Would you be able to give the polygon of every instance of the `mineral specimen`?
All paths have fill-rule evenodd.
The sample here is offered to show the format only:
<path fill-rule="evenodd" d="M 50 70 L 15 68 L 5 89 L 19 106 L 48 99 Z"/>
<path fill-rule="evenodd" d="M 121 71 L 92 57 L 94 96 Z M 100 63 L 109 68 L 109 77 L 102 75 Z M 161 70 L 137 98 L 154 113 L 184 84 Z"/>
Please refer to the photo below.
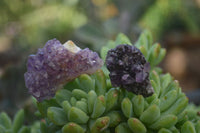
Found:
<path fill-rule="evenodd" d="M 27 68 L 27 72 L 24 74 L 26 87 L 28 88 L 30 93 L 39 101 L 41 101 L 45 99 L 49 99 L 54 96 L 57 89 L 60 85 L 68 82 L 72 80 L 80 75 L 84 73 L 87 74 L 91 74 L 93 73 L 103 65 L 103 61 L 100 58 L 96 52 L 93 52 L 87 48 L 82 50 L 78 47 L 71 41 L 66 42 L 63 46 L 58 40 L 54 39 L 48 41 L 44 47 L 45 48 L 38 49 L 38 51 L 36 55 L 30 55 L 28 59 Z"/>
<path fill-rule="evenodd" d="M 145 58 L 139 49 L 138 49 L 134 46 L 129 45 L 125 44 L 121 44 L 123 45 L 118 45 L 116 48 L 109 50 L 106 59 L 106 63 L 107 67 L 110 72 L 109 77 L 110 75 L 111 82 L 114 87 L 120 87 L 125 89 L 136 94 L 140 94 L 144 96 L 145 97 L 147 97 L 153 94 L 153 92 L 154 92 L 149 80 L 149 73 L 150 67 L 149 63 L 145 60 Z"/>

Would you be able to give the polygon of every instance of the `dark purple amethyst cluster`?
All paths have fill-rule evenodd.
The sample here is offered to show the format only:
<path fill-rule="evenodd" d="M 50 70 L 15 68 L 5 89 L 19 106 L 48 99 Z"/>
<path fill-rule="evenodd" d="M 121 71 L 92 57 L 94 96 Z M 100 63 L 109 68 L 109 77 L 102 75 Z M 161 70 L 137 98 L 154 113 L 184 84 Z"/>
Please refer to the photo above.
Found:
<path fill-rule="evenodd" d="M 148 97 L 154 93 L 154 91 L 150 83 L 149 76 L 150 65 L 145 59 L 145 58 L 139 49 L 138 49 L 134 46 L 129 45 L 125 44 L 121 44 L 123 45 L 119 45 L 114 49 L 112 49 L 107 53 L 106 62 L 107 67 L 110 72 L 110 74 L 109 74 L 111 82 L 114 87 L 120 87 L 126 89 L 126 90 L 134 93 L 137 94 L 143 95 L 144 97 Z"/>
<path fill-rule="evenodd" d="M 28 59 L 27 67 L 27 71 L 24 76 L 25 78 L 25 82 L 26 86 L 29 90 L 30 93 L 39 101 L 41 101 L 45 99 L 49 99 L 53 97 L 59 85 L 66 83 L 84 73 L 88 74 L 92 74 L 93 73 L 103 65 L 103 61 L 101 60 L 96 52 L 93 52 L 87 48 L 82 50 L 78 47 L 71 41 L 69 41 L 63 45 L 58 40 L 54 39 L 53 40 L 49 40 L 44 47 L 45 48 L 38 49 L 38 51 L 36 55 L 30 55 Z"/>

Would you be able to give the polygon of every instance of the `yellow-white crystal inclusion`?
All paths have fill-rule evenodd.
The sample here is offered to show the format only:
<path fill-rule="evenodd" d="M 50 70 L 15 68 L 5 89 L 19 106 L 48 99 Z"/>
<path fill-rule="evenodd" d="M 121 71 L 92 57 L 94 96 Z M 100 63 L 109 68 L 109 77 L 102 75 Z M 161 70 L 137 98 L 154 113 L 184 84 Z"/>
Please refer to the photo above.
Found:
<path fill-rule="evenodd" d="M 75 43 L 74 45 L 74 42 L 70 40 L 66 42 L 62 45 L 65 47 L 65 48 L 74 53 L 76 53 L 80 51 L 81 50 L 78 46 L 77 47 Z"/>

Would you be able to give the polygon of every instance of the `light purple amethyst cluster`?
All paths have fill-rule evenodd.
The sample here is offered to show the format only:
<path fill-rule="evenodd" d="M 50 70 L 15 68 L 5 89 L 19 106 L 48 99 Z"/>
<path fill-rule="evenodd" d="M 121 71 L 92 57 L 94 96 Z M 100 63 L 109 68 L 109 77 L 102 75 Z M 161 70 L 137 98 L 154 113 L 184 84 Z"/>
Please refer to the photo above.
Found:
<path fill-rule="evenodd" d="M 28 88 L 30 93 L 39 101 L 52 98 L 55 94 L 56 91 L 59 86 L 72 80 L 82 74 L 91 74 L 93 73 L 103 65 L 103 61 L 100 58 L 96 52 L 93 52 L 87 48 L 82 50 L 75 45 L 72 41 L 69 41 L 63 45 L 58 40 L 54 39 L 48 41 L 44 47 L 45 48 L 38 49 L 38 51 L 36 55 L 30 55 L 28 59 L 27 68 L 27 72 L 24 74 L 26 87 Z"/>

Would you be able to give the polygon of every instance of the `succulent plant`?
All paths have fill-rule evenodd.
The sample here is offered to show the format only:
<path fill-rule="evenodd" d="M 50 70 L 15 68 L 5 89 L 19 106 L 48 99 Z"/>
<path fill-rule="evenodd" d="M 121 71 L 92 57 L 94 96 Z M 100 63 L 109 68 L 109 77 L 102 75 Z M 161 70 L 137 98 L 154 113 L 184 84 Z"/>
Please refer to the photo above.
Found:
<path fill-rule="evenodd" d="M 98 54 L 88 49 L 80 49 L 70 41 L 63 45 L 57 40 L 51 40 L 46 44 L 44 48 L 38 50 L 38 54 L 30 56 L 27 64 L 28 70 L 25 76 L 26 85 L 30 92 L 36 99 L 33 98 L 36 103 L 38 110 L 35 114 L 41 118 L 41 121 L 33 122 L 31 126 L 24 125 L 24 110 L 19 110 L 12 121 L 4 111 L 0 115 L 0 133 L 115 133 L 191 133 L 200 133 L 200 108 L 192 104 L 188 104 L 188 99 L 182 91 L 177 80 L 176 80 L 168 73 L 163 73 L 161 68 L 155 66 L 160 63 L 166 54 L 166 50 L 162 48 L 158 43 L 153 44 L 153 40 L 149 31 L 145 31 L 141 35 L 135 45 L 132 45 L 129 39 L 123 34 L 119 34 L 115 41 L 110 41 L 101 49 L 101 59 Z M 106 62 L 103 66 L 103 60 Z"/>
<path fill-rule="evenodd" d="M 48 41 L 44 48 L 38 50 L 38 54 L 30 56 L 27 64 L 28 70 L 25 75 L 25 79 L 26 85 L 33 97 L 33 101 L 39 110 L 35 113 L 42 121 L 37 121 L 28 126 L 24 124 L 24 112 L 22 109 L 17 112 L 12 122 L 9 116 L 4 112 L 0 113 L 0 133 L 115 133 L 191 133 L 200 133 L 200 108 L 192 104 L 188 104 L 188 99 L 182 91 L 177 80 L 176 80 L 168 73 L 164 74 L 161 68 L 155 66 L 160 63 L 166 54 L 166 50 L 162 48 L 158 43 L 153 44 L 153 40 L 149 31 L 144 31 L 134 46 L 124 34 L 119 34 L 115 41 L 109 41 L 101 50 L 101 59 L 98 54 L 88 49 L 80 49 L 70 41 L 63 45 L 55 39 Z M 103 60 L 106 63 L 103 65 Z"/>
<path fill-rule="evenodd" d="M 34 122 L 31 126 L 25 126 L 24 123 L 24 110 L 22 109 L 18 111 L 15 115 L 13 121 L 11 119 L 5 112 L 1 112 L 0 115 L 0 133 L 40 133 L 40 123 L 38 121 Z"/>
<path fill-rule="evenodd" d="M 145 62 L 141 63 L 135 62 L 134 64 L 140 66 L 139 72 L 142 72 L 147 75 L 140 77 L 139 83 L 143 84 L 145 81 L 148 85 L 140 87 L 140 84 L 134 87 L 135 83 L 132 82 L 133 87 L 129 91 L 123 83 L 126 81 L 120 83 L 120 85 L 116 85 L 111 78 L 110 72 L 116 71 L 119 67 L 113 66 L 107 69 L 105 64 L 101 69 L 92 68 L 94 73 L 88 73 L 83 71 L 79 76 L 75 76 L 73 80 L 68 81 L 62 88 L 55 91 L 55 95 L 51 98 L 40 101 L 37 102 L 38 114 L 41 118 L 45 120 L 40 123 L 40 132 L 43 133 L 117 133 L 144 133 L 148 132 L 171 133 L 176 133 L 180 132 L 187 133 L 191 133 L 200 132 L 200 125 L 199 116 L 194 114 L 193 110 L 189 110 L 190 106 L 188 106 L 188 99 L 181 90 L 178 81 L 174 80 L 170 73 L 164 74 L 161 68 L 155 66 L 160 63 L 164 57 L 166 52 L 158 43 L 153 44 L 153 40 L 151 34 L 146 30 L 140 37 L 134 46 L 133 46 L 128 38 L 123 34 L 118 35 L 115 41 L 109 41 L 107 45 L 102 48 L 101 52 L 101 56 L 104 61 L 107 59 L 107 66 L 109 66 L 108 59 L 110 55 L 109 50 L 114 52 L 117 50 L 118 54 L 114 56 L 120 60 L 120 50 L 117 48 L 124 47 L 133 48 L 140 55 L 135 57 L 141 62 L 141 56 Z M 151 96 L 143 93 L 137 93 L 136 89 L 141 89 L 145 90 L 151 89 L 152 86 L 154 92 Z M 136 77 L 137 72 L 132 74 L 132 78 L 136 81 Z M 151 68 L 147 67 L 147 62 L 149 62 Z M 127 70 L 126 74 L 130 74 L 131 72 Z M 125 54 L 127 53 L 122 51 L 121 54 Z M 129 63 L 129 65 L 133 65 L 133 63 Z M 124 67 L 121 68 L 120 71 L 124 69 Z M 123 72 L 120 76 L 123 77 Z M 124 78 L 125 81 L 128 78 Z"/>

